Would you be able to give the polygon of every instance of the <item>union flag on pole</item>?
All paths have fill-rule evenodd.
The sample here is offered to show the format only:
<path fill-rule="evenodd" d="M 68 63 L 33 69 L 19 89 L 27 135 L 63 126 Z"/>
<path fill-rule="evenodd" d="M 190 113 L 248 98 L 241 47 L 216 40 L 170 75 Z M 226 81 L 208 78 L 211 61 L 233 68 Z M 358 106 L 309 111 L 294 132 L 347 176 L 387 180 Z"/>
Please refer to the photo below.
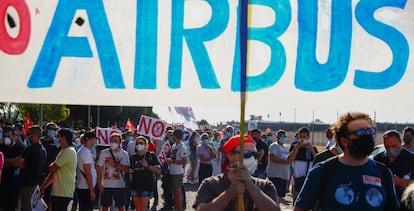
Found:
<path fill-rule="evenodd" d="M 126 129 L 132 130 L 136 130 L 136 128 L 130 118 L 128 118 L 125 128 Z"/>
<path fill-rule="evenodd" d="M 26 135 L 28 131 L 28 128 L 34 125 L 33 124 L 33 123 L 31 119 L 29 114 L 27 112 L 26 117 L 24 124 L 24 135 Z"/>

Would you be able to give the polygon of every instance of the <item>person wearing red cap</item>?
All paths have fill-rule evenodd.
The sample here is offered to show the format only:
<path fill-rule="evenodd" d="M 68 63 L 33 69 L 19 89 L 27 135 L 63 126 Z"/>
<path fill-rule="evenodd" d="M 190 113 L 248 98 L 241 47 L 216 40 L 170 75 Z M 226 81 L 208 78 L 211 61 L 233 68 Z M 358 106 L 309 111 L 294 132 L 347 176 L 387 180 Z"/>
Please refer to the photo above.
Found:
<path fill-rule="evenodd" d="M 237 209 L 239 205 L 238 200 L 238 195 L 244 195 L 243 204 L 245 210 L 281 210 L 277 203 L 277 194 L 275 186 L 270 181 L 253 177 L 251 175 L 254 171 L 257 165 L 257 160 L 256 158 L 257 152 L 254 141 L 251 136 L 245 134 L 244 141 L 244 149 L 242 153 L 240 150 L 240 136 L 238 135 L 230 138 L 223 146 L 223 150 L 226 154 L 227 167 L 224 173 L 217 176 L 213 176 L 205 179 L 201 184 L 197 192 L 196 198 L 194 203 L 193 208 L 200 211 L 203 210 L 233 210 Z M 241 152 L 243 155 L 243 165 L 239 164 Z"/>

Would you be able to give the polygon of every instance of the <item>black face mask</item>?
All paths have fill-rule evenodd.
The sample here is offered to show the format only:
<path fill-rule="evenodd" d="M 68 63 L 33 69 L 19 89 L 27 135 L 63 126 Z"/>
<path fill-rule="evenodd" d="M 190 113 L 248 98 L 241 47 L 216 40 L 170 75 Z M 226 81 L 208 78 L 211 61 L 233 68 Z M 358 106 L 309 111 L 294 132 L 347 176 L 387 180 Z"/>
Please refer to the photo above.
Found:
<path fill-rule="evenodd" d="M 362 136 L 356 139 L 348 139 L 348 149 L 351 156 L 357 158 L 363 158 L 367 156 L 373 151 L 374 147 L 374 137 L 371 135 L 364 135 L 366 136 Z"/>

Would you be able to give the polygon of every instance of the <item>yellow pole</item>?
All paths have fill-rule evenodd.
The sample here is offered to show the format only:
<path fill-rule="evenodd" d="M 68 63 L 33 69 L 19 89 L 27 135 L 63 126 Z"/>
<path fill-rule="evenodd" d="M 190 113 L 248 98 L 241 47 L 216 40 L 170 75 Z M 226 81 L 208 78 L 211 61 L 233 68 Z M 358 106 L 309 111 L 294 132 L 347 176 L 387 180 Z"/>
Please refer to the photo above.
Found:
<path fill-rule="evenodd" d="M 245 113 L 247 90 L 247 83 L 248 61 L 249 54 L 248 47 L 248 27 L 250 20 L 251 15 L 249 13 L 249 0 L 240 0 L 239 3 L 240 13 L 239 11 L 240 17 L 240 64 L 241 62 L 240 69 L 240 128 L 240 160 L 239 158 L 240 165 L 244 165 L 243 164 L 244 155 L 243 157 L 244 146 L 245 122 Z M 243 199 L 243 194 L 238 195 L 238 211 L 244 211 L 245 209 Z"/>

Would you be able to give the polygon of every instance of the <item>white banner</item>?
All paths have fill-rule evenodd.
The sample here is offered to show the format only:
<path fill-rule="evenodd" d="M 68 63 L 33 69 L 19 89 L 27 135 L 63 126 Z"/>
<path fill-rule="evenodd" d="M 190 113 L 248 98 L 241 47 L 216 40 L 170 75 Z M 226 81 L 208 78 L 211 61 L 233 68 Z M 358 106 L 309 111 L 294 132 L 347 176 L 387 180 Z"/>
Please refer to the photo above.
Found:
<path fill-rule="evenodd" d="M 176 1 L 154 0 L 126 0 L 121 2 L 114 0 L 38 0 L 34 1 L 18 0 L 2 0 L 0 4 L 0 88 L 4 91 L 0 97 L 0 102 L 149 106 L 159 105 L 172 106 L 210 105 L 239 106 L 240 67 L 238 26 L 240 22 L 238 0 L 203 1 L 199 0 Z M 414 48 L 414 1 L 402 0 L 314 0 L 298 1 L 252 0 L 249 31 L 248 86 L 249 97 L 248 106 L 273 106 L 294 108 L 309 107 L 327 107 L 364 109 L 393 108 L 398 101 L 398 109 L 413 109 L 414 100 L 404 100 L 414 88 L 414 57 L 409 55 Z"/>
<path fill-rule="evenodd" d="M 122 131 L 118 129 L 108 128 L 103 128 L 97 127 L 96 130 L 96 134 L 98 138 L 97 141 L 97 145 L 101 145 L 108 146 L 110 145 L 110 136 L 114 133 L 120 133 L 118 134 L 122 136 Z"/>

